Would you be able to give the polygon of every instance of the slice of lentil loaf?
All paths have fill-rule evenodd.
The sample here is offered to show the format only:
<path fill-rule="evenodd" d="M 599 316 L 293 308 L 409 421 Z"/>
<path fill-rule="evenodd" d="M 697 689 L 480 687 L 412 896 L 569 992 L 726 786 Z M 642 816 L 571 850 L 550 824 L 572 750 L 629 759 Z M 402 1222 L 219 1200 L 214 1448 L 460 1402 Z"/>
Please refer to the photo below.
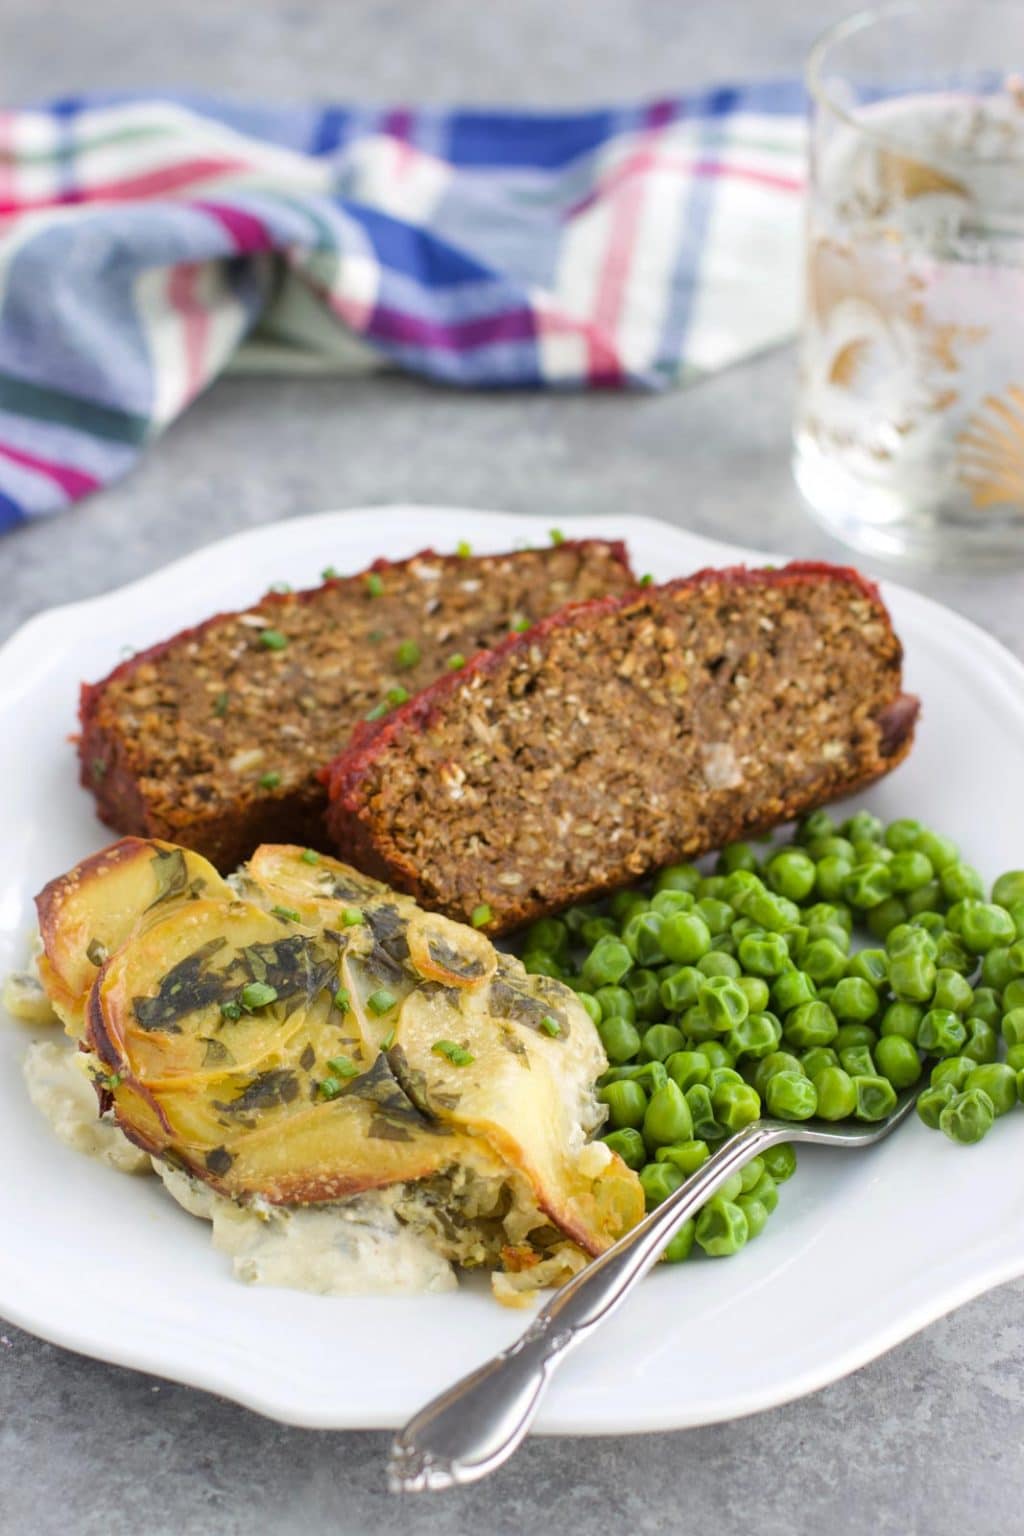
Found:
<path fill-rule="evenodd" d="M 366 728 L 327 770 L 329 831 L 342 856 L 452 917 L 474 919 L 496 933 L 636 879 L 673 860 L 691 858 L 733 840 L 771 827 L 887 774 L 910 749 L 919 704 L 901 691 L 901 647 L 876 588 L 854 570 L 795 563 L 783 569 L 705 571 L 660 587 L 572 606 L 475 660 L 461 674 L 440 680 L 375 728 Z"/>
<path fill-rule="evenodd" d="M 429 549 L 404 562 L 378 561 L 369 571 L 296 593 L 272 592 L 244 612 L 222 614 L 126 661 L 103 681 L 82 687 L 80 752 L 82 781 L 96 796 L 100 817 L 120 832 L 164 838 L 199 851 L 224 871 L 235 868 L 263 841 L 323 844 L 326 795 L 317 771 L 345 745 L 357 722 L 433 681 L 440 674 L 571 601 L 627 590 L 635 586 L 624 544 L 587 539 L 493 556 L 440 556 Z"/>

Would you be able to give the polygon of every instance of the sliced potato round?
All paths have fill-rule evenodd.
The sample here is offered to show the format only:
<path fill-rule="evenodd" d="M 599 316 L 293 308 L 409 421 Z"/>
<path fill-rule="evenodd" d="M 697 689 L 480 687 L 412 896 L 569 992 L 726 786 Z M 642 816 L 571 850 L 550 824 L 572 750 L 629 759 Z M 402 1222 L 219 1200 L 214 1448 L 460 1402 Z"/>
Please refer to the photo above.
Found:
<path fill-rule="evenodd" d="M 409 921 L 407 937 L 411 962 L 420 976 L 452 987 L 474 989 L 484 985 L 494 974 L 497 963 L 497 952 L 484 934 L 441 915 L 417 910 Z"/>

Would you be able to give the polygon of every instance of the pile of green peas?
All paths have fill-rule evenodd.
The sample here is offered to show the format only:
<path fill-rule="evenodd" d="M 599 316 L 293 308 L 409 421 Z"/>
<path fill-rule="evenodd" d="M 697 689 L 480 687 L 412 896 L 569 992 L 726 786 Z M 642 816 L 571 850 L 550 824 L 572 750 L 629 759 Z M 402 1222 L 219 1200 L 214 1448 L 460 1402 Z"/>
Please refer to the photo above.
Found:
<path fill-rule="evenodd" d="M 654 1209 L 703 1164 L 715 1143 L 759 1118 L 880 1121 L 895 1108 L 898 1092 L 931 1075 L 917 1106 L 921 1121 L 962 1145 L 976 1143 L 1024 1096 L 1024 870 L 1000 875 L 987 898 L 984 883 L 950 839 L 910 818 L 884 823 L 864 809 L 838 823 L 821 809 L 800 821 L 791 842 L 757 850 L 745 841 L 726 846 L 709 874 L 691 863 L 667 867 L 651 882 L 537 922 L 526 931 L 522 957 L 527 970 L 560 978 L 576 991 L 599 1031 L 610 1065 L 597 1084 L 609 1127 L 603 1138 L 640 1177 L 648 1209 Z M 761 1232 L 797 1162 L 791 1146 L 781 1146 L 755 1159 L 682 1229 L 665 1252 L 670 1262 L 686 1259 L 696 1245 L 712 1257 L 733 1254 Z M 853 949 L 855 928 L 867 947 Z"/>

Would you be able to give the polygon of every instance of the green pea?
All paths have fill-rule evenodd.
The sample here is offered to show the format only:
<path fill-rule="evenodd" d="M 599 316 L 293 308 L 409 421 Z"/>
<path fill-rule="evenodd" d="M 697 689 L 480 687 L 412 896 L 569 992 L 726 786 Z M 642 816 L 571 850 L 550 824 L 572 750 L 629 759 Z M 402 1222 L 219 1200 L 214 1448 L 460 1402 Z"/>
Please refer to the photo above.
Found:
<path fill-rule="evenodd" d="M 1017 978 L 1018 972 L 1012 959 L 1011 946 L 994 946 L 985 954 L 982 961 L 981 978 L 985 987 L 998 991 L 1003 991 Z"/>
<path fill-rule="evenodd" d="M 928 858 L 936 871 L 940 871 L 949 865 L 957 862 L 959 856 L 957 845 L 950 839 L 925 828 L 917 838 L 913 846 Z"/>
<path fill-rule="evenodd" d="M 987 1064 L 997 1061 L 999 1046 L 999 1035 L 994 1026 L 982 1020 L 967 1017 L 968 1039 L 963 1049 L 962 1054 L 981 1064 Z"/>
<path fill-rule="evenodd" d="M 838 1066 L 827 1066 L 814 1077 L 814 1086 L 817 1096 L 817 1113 L 819 1117 L 831 1121 L 839 1121 L 853 1115 L 857 1105 L 857 1096 L 853 1080 L 845 1070 Z"/>
<path fill-rule="evenodd" d="M 793 969 L 783 972 L 772 981 L 771 988 L 771 998 L 776 1011 L 785 1014 L 805 1003 L 813 1001 L 817 996 L 817 989 L 813 980 L 805 972 Z"/>
<path fill-rule="evenodd" d="M 584 924 L 591 919 L 602 915 L 601 908 L 596 904 L 577 904 L 567 909 L 561 915 L 561 919 L 572 934 L 578 934 Z"/>
<path fill-rule="evenodd" d="M 813 1081 L 823 1069 L 839 1066 L 839 1057 L 832 1047 L 816 1046 L 801 1051 L 800 1059 L 805 1074 Z"/>
<path fill-rule="evenodd" d="M 1018 1075 L 1024 1068 L 1024 1045 L 1010 1046 L 1006 1053 L 1006 1062 Z"/>
<path fill-rule="evenodd" d="M 704 1206 L 696 1220 L 695 1240 L 710 1257 L 725 1256 L 737 1253 L 747 1242 L 749 1233 L 746 1217 L 740 1206 L 716 1196 Z"/>
<path fill-rule="evenodd" d="M 724 882 L 720 890 L 714 894 L 726 901 L 739 911 L 743 911 L 745 903 L 751 894 L 764 891 L 764 884 L 758 875 L 750 871 L 740 870 L 722 878 Z"/>
<path fill-rule="evenodd" d="M 945 1135 L 955 1142 L 968 1145 L 979 1142 L 992 1127 L 995 1117 L 995 1107 L 989 1095 L 981 1088 L 973 1088 L 954 1096 L 939 1115 L 939 1127 Z"/>
<path fill-rule="evenodd" d="M 1014 977 L 1003 990 L 1002 1001 L 1002 1008 L 1004 1012 L 1011 1011 L 1024 1006 L 1024 978 Z"/>
<path fill-rule="evenodd" d="M 637 965 L 644 967 L 656 966 L 673 957 L 666 955 L 661 942 L 662 929 L 665 923 L 672 920 L 652 911 L 635 912 L 623 927 L 622 939 Z M 675 914 L 677 921 L 681 915 L 684 919 L 689 914 Z"/>
<path fill-rule="evenodd" d="M 601 1138 L 622 1160 L 632 1170 L 639 1171 L 647 1161 L 646 1149 L 642 1136 L 638 1130 L 632 1127 L 625 1127 L 607 1134 Z"/>
<path fill-rule="evenodd" d="M 762 1156 L 756 1156 L 746 1163 L 740 1171 L 741 1187 L 742 1193 L 751 1193 L 754 1189 L 766 1171 L 766 1165 Z"/>
<path fill-rule="evenodd" d="M 718 976 L 725 976 L 736 980 L 741 974 L 741 967 L 732 955 L 723 951 L 714 950 L 701 957 L 697 964 L 697 968 L 705 977 Z M 717 937 L 712 944 L 719 943 Z"/>
<path fill-rule="evenodd" d="M 701 1047 L 717 1038 L 718 1030 L 699 1005 L 693 1005 L 682 1016 L 679 1022 L 685 1037 L 690 1043 Z"/>
<path fill-rule="evenodd" d="M 1012 917 L 999 905 L 979 902 L 968 909 L 964 914 L 961 926 L 961 937 L 966 948 L 974 954 L 983 954 L 998 946 L 1012 945 L 1017 937 Z"/>
<path fill-rule="evenodd" d="M 878 906 L 895 894 L 889 867 L 883 864 L 856 864 L 843 882 L 842 890 L 843 898 L 858 910 L 867 910 Z"/>
<path fill-rule="evenodd" d="M 596 946 L 602 938 L 607 937 L 618 938 L 618 928 L 616 922 L 610 917 L 604 916 L 590 918 L 584 921 L 579 931 L 579 938 L 590 948 Z"/>
<path fill-rule="evenodd" d="M 569 932 L 564 922 L 554 918 L 543 918 L 531 924 L 526 933 L 525 948 L 545 952 L 560 960 L 565 958 L 569 945 Z"/>
<path fill-rule="evenodd" d="M 887 935 L 885 943 L 886 953 L 891 967 L 892 960 L 906 954 L 916 954 L 934 960 L 938 949 L 938 942 L 934 935 L 917 921 L 898 924 Z"/>
<path fill-rule="evenodd" d="M 919 910 L 911 919 L 909 926 L 915 929 L 920 929 L 928 933 L 935 943 L 935 953 L 937 953 L 938 944 L 946 929 L 945 918 L 938 912 L 931 910 Z"/>
<path fill-rule="evenodd" d="M 642 968 L 630 973 L 623 984 L 633 999 L 636 1018 L 644 1022 L 652 1022 L 662 1019 L 664 1011 L 661 1004 L 659 989 L 659 976 L 654 970 Z"/>
<path fill-rule="evenodd" d="M 830 854 L 820 859 L 816 867 L 816 892 L 826 900 L 834 900 L 842 895 L 846 881 L 851 877 L 854 867 L 853 860 L 838 854 Z"/>
<path fill-rule="evenodd" d="M 967 1092 L 977 1089 L 983 1090 L 991 1101 L 997 1118 L 1005 1114 L 1018 1103 L 1016 1075 L 1010 1066 L 1004 1063 L 994 1063 L 977 1065 L 967 1078 L 966 1087 Z"/>
<path fill-rule="evenodd" d="M 647 1211 L 653 1210 L 672 1194 L 684 1181 L 684 1174 L 670 1162 L 647 1163 L 639 1172 L 639 1178 L 644 1194 Z"/>
<path fill-rule="evenodd" d="M 919 1117 L 930 1129 L 938 1130 L 942 1112 L 956 1098 L 958 1090 L 952 1082 L 946 1082 L 939 1085 L 933 1086 L 923 1091 L 916 1101 L 916 1110 Z"/>
<path fill-rule="evenodd" d="M 979 897 L 967 897 L 954 902 L 949 906 L 945 915 L 948 929 L 959 936 L 962 929 L 963 919 L 972 906 L 979 903 Z"/>
<path fill-rule="evenodd" d="M 801 844 L 806 844 L 818 837 L 825 837 L 834 835 L 836 831 L 836 824 L 828 812 L 820 808 L 807 814 L 799 821 L 794 835 L 795 841 Z"/>
<path fill-rule="evenodd" d="M 1018 1006 L 1010 1009 L 1003 1015 L 1001 1023 L 1001 1031 L 1004 1041 L 1010 1046 L 1024 1043 L 1024 1007 Z"/>
<path fill-rule="evenodd" d="M 788 1072 L 778 1072 L 769 1079 L 766 1090 L 765 1099 L 768 1114 L 775 1118 L 793 1121 L 801 1121 L 812 1117 L 817 1111 L 817 1097 L 814 1084 L 802 1073 Z"/>
<path fill-rule="evenodd" d="M 603 1015 L 600 1004 L 594 996 L 585 992 L 578 992 L 578 999 L 595 1025 L 601 1024 Z"/>
<path fill-rule="evenodd" d="M 815 983 L 828 985 L 839 981 L 844 975 L 847 962 L 847 956 L 843 948 L 829 938 L 820 938 L 808 943 L 801 958 L 801 968 Z"/>
<path fill-rule="evenodd" d="M 852 1077 L 873 1077 L 878 1075 L 877 1070 L 870 1047 L 866 1045 L 856 1045 L 842 1049 L 839 1053 L 840 1066 Z"/>
<path fill-rule="evenodd" d="M 979 1018 L 992 1025 L 999 1025 L 1003 1009 L 998 993 L 994 989 L 987 987 L 980 987 L 973 990 L 972 1002 L 968 1010 L 968 1018 Z M 1024 990 L 1022 990 L 1022 1001 L 1024 1001 Z"/>
<path fill-rule="evenodd" d="M 945 900 L 938 879 L 933 879 L 925 885 L 905 894 L 903 900 L 909 914 L 913 916 L 926 911 L 935 913 L 945 906 Z"/>
<path fill-rule="evenodd" d="M 581 970 L 582 979 L 594 990 L 607 985 L 617 985 L 633 967 L 633 956 L 622 941 L 609 934 L 599 939 L 584 961 Z"/>
<path fill-rule="evenodd" d="M 878 1033 L 872 1026 L 862 1022 L 849 1022 L 843 1024 L 838 1030 L 832 1042 L 834 1048 L 837 1052 L 856 1047 L 865 1047 L 872 1049 L 879 1038 Z"/>
<path fill-rule="evenodd" d="M 697 961 L 711 949 L 711 933 L 705 921 L 694 912 L 673 914 L 661 920 L 660 943 L 666 957 L 675 962 L 689 965 Z"/>
<path fill-rule="evenodd" d="M 726 888 L 729 877 L 710 875 L 701 879 L 697 893 L 700 897 L 709 896 L 718 899 L 726 899 Z"/>
<path fill-rule="evenodd" d="M 662 1006 L 669 1012 L 682 1012 L 696 1003 L 700 987 L 704 979 L 703 973 L 692 966 L 680 966 L 673 968 L 663 968 L 660 972 L 659 996 Z"/>
<path fill-rule="evenodd" d="M 608 903 L 611 917 L 620 924 L 624 924 L 638 911 L 648 910 L 649 905 L 653 910 L 653 903 L 647 903 L 642 895 L 634 890 L 621 890 L 614 893 Z M 583 931 L 588 925 L 584 924 L 580 935 L 584 936 Z"/>
<path fill-rule="evenodd" d="M 937 971 L 934 961 L 916 950 L 906 950 L 891 957 L 889 969 L 889 980 L 891 989 L 898 1001 L 924 1002 L 929 1001 L 934 989 Z"/>
<path fill-rule="evenodd" d="M 1009 910 L 1015 903 L 1024 902 L 1024 871 L 1016 870 L 1003 873 L 997 878 L 992 887 L 991 901 Z"/>
<path fill-rule="evenodd" d="M 883 840 L 885 832 L 884 823 L 870 812 L 862 809 L 856 812 L 843 823 L 841 829 L 843 835 L 853 840 L 863 840 L 879 843 Z"/>
<path fill-rule="evenodd" d="M 761 1103 L 759 1095 L 753 1087 L 741 1082 L 737 1084 L 731 1083 L 722 1083 L 712 1092 L 712 1103 L 716 1120 L 729 1132 L 735 1132 L 759 1119 L 761 1114 Z"/>
<path fill-rule="evenodd" d="M 898 1090 L 911 1086 L 919 1080 L 923 1070 L 921 1060 L 913 1044 L 899 1035 L 889 1035 L 879 1040 L 873 1052 L 878 1071 L 885 1078 Z"/>
<path fill-rule="evenodd" d="M 707 1083 L 711 1069 L 707 1056 L 701 1052 L 692 1050 L 681 1050 L 671 1054 L 665 1064 L 669 1076 L 684 1092 L 696 1083 Z"/>
<path fill-rule="evenodd" d="M 773 978 L 783 972 L 790 963 L 788 949 L 783 936 L 775 933 L 753 932 L 741 938 L 738 947 L 738 958 L 745 971 L 758 978 Z"/>
<path fill-rule="evenodd" d="M 893 896 L 882 902 L 868 911 L 867 926 L 870 932 L 875 938 L 883 940 L 892 928 L 905 921 L 909 914 L 905 902 L 898 897 Z"/>
<path fill-rule="evenodd" d="M 710 1091 L 705 1083 L 695 1083 L 686 1090 L 685 1097 L 691 1116 L 693 1138 L 706 1141 L 721 1139 L 722 1130 L 714 1115 Z"/>
<path fill-rule="evenodd" d="M 895 1109 L 897 1102 L 897 1094 L 891 1082 L 883 1076 L 873 1075 L 855 1075 L 853 1081 L 856 1097 L 855 1117 L 863 1121 L 874 1122 L 884 1119 Z"/>
<path fill-rule="evenodd" d="M 748 1016 L 747 996 L 736 980 L 726 976 L 714 976 L 706 979 L 701 988 L 698 998 L 699 1004 L 713 1027 L 724 1034 L 739 1024 Z"/>
<path fill-rule="evenodd" d="M 1015 1063 L 1015 1069 L 1017 1072 L 1017 1088 L 1019 1100 L 1024 1104 L 1024 1066 L 1019 1066 Z"/>
<path fill-rule="evenodd" d="M 845 976 L 837 982 L 832 995 L 830 1006 L 837 1019 L 843 1022 L 862 1022 L 874 1017 L 878 1010 L 879 1004 L 878 993 L 870 982 L 855 976 Z"/>
<path fill-rule="evenodd" d="M 780 934 L 800 922 L 800 910 L 795 903 L 780 895 L 774 894 L 762 888 L 751 892 L 744 897 L 741 907 L 741 913 L 766 931 Z"/>
<path fill-rule="evenodd" d="M 759 862 L 753 848 L 747 842 L 735 842 L 725 846 L 720 853 L 716 865 L 716 873 L 727 875 L 738 870 L 759 871 Z"/>
<path fill-rule="evenodd" d="M 687 1100 L 683 1092 L 674 1081 L 670 1079 L 651 1095 L 643 1120 L 643 1133 L 646 1144 L 652 1152 L 657 1146 L 676 1143 L 692 1139 L 694 1135 L 692 1118 Z"/>
<path fill-rule="evenodd" d="M 796 1170 L 797 1164 L 797 1155 L 792 1145 L 785 1143 L 768 1149 L 761 1156 L 765 1166 L 766 1174 L 775 1184 L 782 1183 L 789 1179 Z M 774 1204 L 768 1206 L 770 1211 L 774 1209 Z M 758 1198 L 763 1199 L 762 1195 L 758 1193 Z"/>
<path fill-rule="evenodd" d="M 912 892 L 928 884 L 933 878 L 934 872 L 932 864 L 925 854 L 912 848 L 895 853 L 888 866 L 889 877 L 892 892 L 899 894 Z"/>
<path fill-rule="evenodd" d="M 762 1202 L 751 1194 L 742 1194 L 735 1203 L 746 1219 L 748 1234 L 748 1241 L 752 1241 L 761 1234 L 769 1219 L 769 1212 Z"/>
<path fill-rule="evenodd" d="M 657 1024 L 649 1027 L 642 1036 L 640 1055 L 641 1061 L 657 1060 L 664 1062 L 672 1054 L 682 1049 L 684 1045 L 684 1037 L 681 1031 L 669 1024 Z"/>
<path fill-rule="evenodd" d="M 604 1051 L 611 1063 L 616 1064 L 627 1062 L 638 1053 L 641 1043 L 641 1038 L 635 1027 L 629 1020 L 619 1017 L 612 1017 L 598 1025 L 598 1031 Z"/>
<path fill-rule="evenodd" d="M 689 1140 L 681 1143 L 659 1147 L 655 1154 L 655 1162 L 672 1162 L 687 1178 L 709 1158 L 710 1150 L 706 1142 L 701 1140 Z"/>
<path fill-rule="evenodd" d="M 713 1039 L 699 1043 L 697 1047 L 698 1053 L 705 1055 L 712 1072 L 717 1068 L 732 1066 L 732 1058 L 726 1045 L 719 1039 Z"/>
<path fill-rule="evenodd" d="M 817 838 L 806 846 L 806 851 L 815 863 L 819 863 L 824 859 L 830 857 L 839 857 L 853 865 L 856 861 L 856 851 L 851 840 L 841 835 L 837 834 L 829 837 Z"/>
<path fill-rule="evenodd" d="M 693 910 L 695 903 L 695 896 L 689 892 L 668 890 L 655 893 L 650 903 L 650 910 L 662 917 L 666 917 L 678 912 L 687 912 Z"/>
<path fill-rule="evenodd" d="M 933 1007 L 944 1008 L 959 1014 L 967 1013 L 973 1001 L 973 989 L 959 972 L 950 968 L 941 968 L 937 970 L 933 995 L 931 1001 Z"/>
<path fill-rule="evenodd" d="M 763 1012 L 769 1007 L 770 999 L 770 989 L 766 980 L 756 976 L 743 974 L 735 980 L 746 996 L 749 1014 Z"/>
<path fill-rule="evenodd" d="M 978 871 L 970 866 L 959 861 L 945 865 L 939 875 L 940 885 L 947 900 L 954 903 L 967 898 L 985 898 L 985 885 Z"/>
<path fill-rule="evenodd" d="M 592 994 L 601 1008 L 603 1021 L 615 1018 L 623 1019 L 632 1024 L 636 1021 L 636 1003 L 630 992 L 624 987 L 608 985 L 599 988 Z"/>
<path fill-rule="evenodd" d="M 552 955 L 539 951 L 525 951 L 522 957 L 524 967 L 531 975 L 544 975 L 560 980 L 565 978 L 565 968 Z"/>
<path fill-rule="evenodd" d="M 639 1129 L 644 1123 L 648 1105 L 647 1096 L 640 1084 L 634 1081 L 620 1081 L 611 1083 L 598 1090 L 597 1098 L 608 1107 L 608 1121 L 615 1130 L 630 1128 Z"/>
<path fill-rule="evenodd" d="M 782 1026 L 774 1014 L 765 1011 L 750 1014 L 742 1023 L 734 1028 L 727 1037 L 726 1043 L 735 1058 L 745 1057 L 760 1059 L 777 1050 L 782 1037 Z"/>
<path fill-rule="evenodd" d="M 938 941 L 935 959 L 937 967 L 954 969 L 966 976 L 972 974 L 976 967 L 976 960 L 956 935 L 948 932 L 942 935 Z"/>
<path fill-rule="evenodd" d="M 925 829 L 919 821 L 911 818 L 899 818 L 890 823 L 885 829 L 884 838 L 885 845 L 895 853 L 914 848 Z"/>
<path fill-rule="evenodd" d="M 654 889 L 658 893 L 665 891 L 683 891 L 696 894 L 702 883 L 701 871 L 694 865 L 687 863 L 664 867 L 656 876 Z"/>
<path fill-rule="evenodd" d="M 775 892 L 797 902 L 804 900 L 814 888 L 816 876 L 815 861 L 802 849 L 791 847 L 780 851 L 767 864 L 765 874 L 768 885 Z"/>
<path fill-rule="evenodd" d="M 807 1047 L 830 1044 L 836 1035 L 838 1028 L 834 1014 L 827 1004 L 818 1000 L 802 1005 L 787 1014 L 783 1024 L 783 1036 L 789 1044 L 799 1047 Z"/>
<path fill-rule="evenodd" d="M 923 1016 L 918 1033 L 918 1047 L 930 1055 L 949 1056 L 958 1054 L 967 1040 L 967 1030 L 963 1021 L 949 1009 L 931 1009 Z"/>
<path fill-rule="evenodd" d="M 888 956 L 882 948 L 866 948 L 856 953 L 848 959 L 846 967 L 846 978 L 864 981 L 874 989 L 883 988 L 888 981 Z"/>
<path fill-rule="evenodd" d="M 894 1002 L 888 1006 L 882 1016 L 880 1031 L 882 1037 L 901 1037 L 916 1045 L 920 1023 L 925 1011 L 921 1005 L 907 1002 Z"/>
<path fill-rule="evenodd" d="M 733 907 L 728 903 L 712 897 L 702 897 L 696 904 L 693 910 L 705 923 L 713 938 L 729 930 L 736 918 L 736 913 Z"/>
<path fill-rule="evenodd" d="M 775 1051 L 758 1062 L 753 1074 L 753 1085 L 763 1100 L 766 1096 L 767 1085 L 773 1075 L 787 1072 L 804 1073 L 802 1062 L 793 1054 L 783 1051 Z"/>
<path fill-rule="evenodd" d="M 665 1261 L 671 1263 L 677 1263 L 684 1262 L 690 1257 L 694 1243 L 696 1227 L 696 1218 L 690 1218 L 685 1221 L 665 1248 L 662 1256 Z"/>
<path fill-rule="evenodd" d="M 967 1079 L 977 1063 L 972 1059 L 962 1054 L 945 1058 L 937 1062 L 931 1069 L 929 1080 L 931 1087 L 938 1087 L 950 1082 L 958 1093 L 966 1086 Z"/>

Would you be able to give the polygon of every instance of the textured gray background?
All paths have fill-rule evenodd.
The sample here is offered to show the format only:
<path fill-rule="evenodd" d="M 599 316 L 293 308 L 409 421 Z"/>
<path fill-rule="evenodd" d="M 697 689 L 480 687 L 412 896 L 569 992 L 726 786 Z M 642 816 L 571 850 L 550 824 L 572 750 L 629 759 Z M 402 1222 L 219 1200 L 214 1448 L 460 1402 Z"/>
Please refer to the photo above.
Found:
<path fill-rule="evenodd" d="M 590 1533 L 706 1531 L 782 1536 L 1024 1533 L 1024 1284 L 1011 1285 L 973 1303 L 851 1378 L 806 1400 L 740 1423 L 630 1440 L 533 1440 L 504 1472 L 474 1491 L 412 1503 L 384 1495 L 384 1435 L 320 1434 L 282 1428 L 217 1399 L 69 1355 L 0 1324 L 0 1536 L 302 1532 L 502 1536 L 546 1527 Z M 105 590 L 228 532 L 327 507 L 414 500 L 546 512 L 563 524 L 578 512 L 646 511 L 725 538 L 812 556 L 839 552 L 803 515 L 789 479 L 786 448 L 793 358 L 780 351 L 684 394 L 653 398 L 466 397 L 405 381 L 222 381 L 169 432 L 130 479 L 68 514 L 0 542 L 1 635 L 44 606 Z M 92 87 L 185 84 L 251 94 L 574 104 L 668 92 L 713 80 L 795 72 L 816 29 L 848 6 L 831 0 L 560 0 L 144 0 L 0 0 L 0 83 L 8 100 Z M 1024 655 L 1024 578 L 1012 571 L 983 577 L 907 571 L 901 578 L 960 608 Z"/>

